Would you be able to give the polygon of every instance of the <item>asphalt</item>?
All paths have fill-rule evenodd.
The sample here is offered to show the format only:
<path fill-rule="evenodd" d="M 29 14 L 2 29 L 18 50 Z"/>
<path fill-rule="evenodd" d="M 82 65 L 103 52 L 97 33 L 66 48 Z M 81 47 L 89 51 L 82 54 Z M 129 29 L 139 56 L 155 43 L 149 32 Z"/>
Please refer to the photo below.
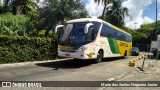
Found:
<path fill-rule="evenodd" d="M 45 62 L 27 63 L 8 65 L 0 65 L 0 67 L 4 67 L 0 69 L 0 81 L 160 81 L 160 61 L 157 62 L 156 60 L 146 59 L 145 61 L 143 70 L 142 71 L 142 66 L 143 60 L 141 60 L 137 61 L 135 67 L 130 67 L 128 66 L 128 62 L 134 59 L 139 57 L 136 56 L 130 56 L 126 59 L 118 58 L 109 58 L 105 59 L 100 63 L 95 63 L 90 60 L 84 61 L 75 61 L 71 59 L 65 60 L 49 61 Z M 101 90 L 105 90 L 109 89 L 113 90 L 117 89 L 124 90 L 136 89 L 141 90 L 145 89 L 146 90 L 152 89 L 156 90 L 160 89 L 155 87 L 149 88 L 144 87 L 140 88 L 134 87 L 135 88 L 127 87 L 121 87 L 117 88 L 111 87 L 58 87 L 54 87 L 50 88 L 37 88 L 35 89 L 46 90 L 44 89 L 53 90 Z M 11 90 L 9 89 L 16 90 L 20 90 L 23 88 L 0 88 L 0 89 L 7 90 Z M 31 90 L 36 88 L 24 88 L 22 89 Z"/>

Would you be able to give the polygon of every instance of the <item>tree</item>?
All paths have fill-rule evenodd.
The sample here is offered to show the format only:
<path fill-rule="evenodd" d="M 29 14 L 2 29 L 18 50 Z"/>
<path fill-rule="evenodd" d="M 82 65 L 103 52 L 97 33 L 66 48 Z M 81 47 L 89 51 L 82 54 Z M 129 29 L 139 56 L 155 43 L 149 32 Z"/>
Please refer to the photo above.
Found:
<path fill-rule="evenodd" d="M 104 15 L 106 11 L 107 5 L 114 2 L 116 0 L 93 0 L 97 3 L 100 4 L 101 1 L 103 5 L 104 3 L 104 7 L 101 18 L 102 20 L 104 17 Z"/>
<path fill-rule="evenodd" d="M 129 16 L 131 19 L 131 17 L 128 12 L 129 12 L 128 8 L 124 7 L 123 8 L 120 0 L 116 0 L 112 3 L 114 4 L 110 6 L 108 6 L 106 14 L 106 21 L 107 21 L 112 24 L 118 27 L 124 27 L 124 20 L 125 16 Z"/>
<path fill-rule="evenodd" d="M 154 32 L 155 26 L 155 22 L 153 23 L 141 25 L 141 27 L 137 30 L 132 30 L 133 44 L 133 46 L 138 46 L 141 50 L 145 50 L 145 51 L 149 50 L 148 46 L 146 45 L 150 45 L 152 40 L 154 40 L 155 36 Z M 158 26 L 157 29 L 158 27 L 158 32 L 156 33 L 160 34 L 160 21 L 157 22 Z"/>
<path fill-rule="evenodd" d="M 4 13 L 7 12 L 11 12 L 15 15 L 16 14 L 31 16 L 31 17 L 34 16 L 38 15 L 39 13 L 39 8 L 37 4 L 31 0 L 4 0 L 4 4 L 3 9 Z"/>
<path fill-rule="evenodd" d="M 0 9 L 0 13 L 6 13 L 10 12 L 14 15 L 23 15 L 31 21 L 28 21 L 32 23 L 32 25 L 35 25 L 33 27 L 36 27 L 36 29 L 34 28 L 34 31 L 33 31 L 35 34 L 32 36 L 36 36 L 38 34 L 40 19 L 38 18 L 40 18 L 39 15 L 40 15 L 39 6 L 34 2 L 32 1 L 34 0 L 4 0 L 3 4 L 2 5 L 1 4 L 2 8 L 0 6 L 1 11 Z M 13 26 L 13 28 L 15 24 L 13 23 L 12 22 Z M 35 31 L 38 33 L 36 34 Z M 32 28 L 31 30 L 33 30 Z M 18 19 L 18 16 L 17 17 Z"/>
<path fill-rule="evenodd" d="M 133 30 L 127 27 L 122 27 L 122 31 L 123 30 L 131 34 L 132 34 L 132 32 Z"/>
<path fill-rule="evenodd" d="M 44 29 L 45 27 L 46 31 L 46 35 L 47 37 L 50 30 L 54 30 L 54 29 L 57 23 L 58 24 L 62 24 L 66 21 L 64 20 L 68 20 L 78 18 L 86 17 L 87 15 L 87 13 L 84 6 L 83 2 L 80 0 L 50 0 L 46 1 L 48 2 L 46 6 L 47 7 L 42 8 L 41 11 L 41 17 L 44 21 L 44 24 L 42 25 Z"/>
<path fill-rule="evenodd" d="M 0 13 L 4 12 L 3 11 L 3 5 L 1 1 L 0 3 Z"/>

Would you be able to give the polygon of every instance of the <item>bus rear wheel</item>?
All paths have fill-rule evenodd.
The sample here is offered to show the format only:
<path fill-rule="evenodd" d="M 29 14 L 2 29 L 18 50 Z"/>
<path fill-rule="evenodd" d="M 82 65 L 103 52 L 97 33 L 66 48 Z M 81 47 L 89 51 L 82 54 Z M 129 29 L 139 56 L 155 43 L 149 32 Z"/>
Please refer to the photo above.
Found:
<path fill-rule="evenodd" d="M 126 59 L 127 57 L 127 51 L 125 51 L 123 58 Z"/>
<path fill-rule="evenodd" d="M 104 51 L 100 50 L 97 55 L 97 58 L 95 59 L 95 63 L 100 63 L 102 61 L 103 57 L 103 52 Z"/>

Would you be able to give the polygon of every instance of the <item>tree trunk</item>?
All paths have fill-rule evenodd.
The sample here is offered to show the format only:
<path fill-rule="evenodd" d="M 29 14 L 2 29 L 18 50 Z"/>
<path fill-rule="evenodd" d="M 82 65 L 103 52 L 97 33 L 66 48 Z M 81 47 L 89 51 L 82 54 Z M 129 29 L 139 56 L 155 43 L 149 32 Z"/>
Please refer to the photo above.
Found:
<path fill-rule="evenodd" d="M 49 34 L 50 28 L 47 28 L 45 32 L 45 37 L 47 38 Z"/>
<path fill-rule="evenodd" d="M 104 8 L 102 14 L 101 19 L 105 18 L 104 17 L 105 12 L 107 5 L 108 0 L 105 0 L 104 4 Z"/>

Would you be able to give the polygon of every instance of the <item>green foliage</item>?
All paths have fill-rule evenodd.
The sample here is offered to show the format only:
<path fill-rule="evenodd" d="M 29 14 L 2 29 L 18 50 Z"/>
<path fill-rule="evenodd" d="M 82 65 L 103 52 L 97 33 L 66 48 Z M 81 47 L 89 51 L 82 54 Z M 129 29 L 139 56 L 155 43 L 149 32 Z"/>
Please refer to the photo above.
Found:
<path fill-rule="evenodd" d="M 142 25 L 140 29 L 139 30 L 140 33 L 145 33 L 147 38 L 150 38 L 150 40 L 154 40 L 155 34 L 154 35 L 155 31 L 154 33 L 155 27 L 155 21 L 154 23 L 146 24 Z M 158 25 L 156 26 L 158 26 L 156 31 L 158 35 L 159 33 L 160 35 L 160 21 L 157 22 Z"/>
<path fill-rule="evenodd" d="M 38 32 L 38 37 L 45 37 L 45 31 L 47 30 L 42 30 Z M 51 37 L 49 38 L 53 37 L 53 31 L 49 31 L 48 37 Z"/>
<path fill-rule="evenodd" d="M 103 13 L 102 11 L 102 16 L 99 18 L 104 19 L 106 10 L 107 9 L 107 5 L 114 2 L 116 0 L 94 0 L 94 2 L 98 3 L 99 5 L 101 1 L 104 6 Z"/>
<path fill-rule="evenodd" d="M 25 15 L 33 17 L 31 16 L 37 16 L 39 13 L 38 14 L 39 10 L 38 5 L 31 0 L 4 0 L 4 2 L 3 0 L 4 4 L 3 8 L 5 12 L 3 13 L 7 12 L 11 12 L 15 15 L 16 14 L 20 14 L 23 15 L 21 14 Z"/>
<path fill-rule="evenodd" d="M 155 21 L 154 23 L 146 24 L 143 25 L 139 28 L 141 29 L 136 30 L 132 30 L 126 27 L 123 27 L 123 31 L 124 30 L 132 34 L 133 40 L 133 46 L 138 46 L 141 50 L 145 51 L 149 50 L 149 47 L 147 47 L 151 44 L 151 40 L 152 42 L 155 38 L 155 30 L 154 32 L 155 28 Z M 160 21 L 158 21 L 157 34 L 160 34 Z"/>
<path fill-rule="evenodd" d="M 41 25 L 40 16 L 39 17 L 40 13 L 39 6 L 34 2 L 32 1 L 34 0 L 4 0 L 4 2 L 0 7 L 0 13 L 4 13 L 2 14 L 9 12 L 13 14 L 14 15 L 24 15 L 30 18 L 30 23 L 31 21 L 34 25 L 34 28 L 35 26 L 37 30 L 33 30 L 37 32 L 34 32 L 34 34 L 37 34 L 38 29 L 39 31 L 39 26 Z"/>
<path fill-rule="evenodd" d="M 78 18 L 82 18 L 87 17 L 87 13 L 85 9 L 85 7 L 82 1 L 80 0 L 48 0 L 47 3 L 46 7 L 42 8 L 41 16 L 41 20 L 45 21 L 44 22 L 42 26 L 44 27 L 41 29 L 45 29 L 46 31 L 45 35 L 47 36 L 49 35 L 49 31 L 51 30 L 55 30 L 54 29 L 57 24 L 63 24 L 65 20 L 68 20 Z"/>
<path fill-rule="evenodd" d="M 38 38 L 36 37 L 32 38 L 24 36 L 20 37 L 21 36 L 12 37 L 8 36 L 4 36 L 0 35 L 0 64 L 3 63 L 11 63 L 18 62 L 33 61 L 42 60 L 46 60 L 50 59 L 50 60 L 55 58 L 57 54 L 57 40 L 56 38 L 50 39 L 52 38 Z"/>
<path fill-rule="evenodd" d="M 38 0 L 3 0 L 3 4 L 0 4 L 0 14 L 4 14 L 8 12 L 13 14 L 13 18 L 14 18 L 19 17 L 16 15 L 23 15 L 25 16 L 27 20 L 24 23 L 27 21 L 28 23 L 27 25 L 22 28 L 25 28 L 25 29 L 20 32 L 22 34 L 16 33 L 21 31 L 19 30 L 18 28 L 18 31 L 14 30 L 11 29 L 10 27 L 14 27 L 15 27 L 15 24 L 12 22 L 9 28 L 8 26 L 3 26 L 3 29 L 5 29 L 3 33 L 4 33 L 8 32 L 4 35 L 19 35 L 23 36 L 27 34 L 27 35 L 32 36 L 38 36 L 39 32 L 42 30 L 46 30 L 45 35 L 47 37 L 52 35 L 50 31 L 50 30 L 54 30 L 55 26 L 58 24 L 63 24 L 65 20 L 68 20 L 78 18 L 87 17 L 87 12 L 85 9 L 84 3 L 80 0 L 47 0 L 43 2 L 47 5 L 43 5 L 46 7 L 42 7 L 42 8 L 37 5 L 38 2 L 41 2 Z M 5 19 L 8 21 L 11 21 L 7 19 Z M 27 27 L 28 30 L 26 30 L 26 27 Z M 9 31 L 11 33 L 8 33 Z M 3 20 L 2 23 L 4 22 Z M 35 3 L 36 1 L 37 3 Z M 21 20 L 20 18 L 19 20 Z M 6 15 L 7 17 L 7 14 Z M 14 16 L 15 14 L 15 17 Z"/>
<path fill-rule="evenodd" d="M 129 16 L 131 19 L 131 16 L 127 13 L 129 12 L 128 8 L 124 7 L 122 7 L 122 5 L 121 0 L 114 0 L 113 5 L 107 7 L 107 12 L 104 14 L 106 14 L 106 18 L 105 16 L 104 20 L 118 27 L 122 28 L 124 25 L 124 20 L 125 16 Z"/>
<path fill-rule="evenodd" d="M 122 27 L 123 30 L 131 34 L 132 34 L 133 30 L 127 27 Z"/>
<path fill-rule="evenodd" d="M 16 36 L 20 35 L 18 36 L 23 36 L 30 35 L 30 36 L 35 34 L 36 31 L 33 23 L 31 21 L 30 23 L 30 18 L 26 16 L 20 15 L 12 15 L 11 13 L 8 13 L 4 14 L 0 14 L 0 28 L 1 26 L 0 30 L 0 34 L 5 35 L 12 36 Z"/>
<path fill-rule="evenodd" d="M 38 32 L 38 36 L 40 37 L 44 37 L 45 35 L 45 30 L 42 30 Z"/>

